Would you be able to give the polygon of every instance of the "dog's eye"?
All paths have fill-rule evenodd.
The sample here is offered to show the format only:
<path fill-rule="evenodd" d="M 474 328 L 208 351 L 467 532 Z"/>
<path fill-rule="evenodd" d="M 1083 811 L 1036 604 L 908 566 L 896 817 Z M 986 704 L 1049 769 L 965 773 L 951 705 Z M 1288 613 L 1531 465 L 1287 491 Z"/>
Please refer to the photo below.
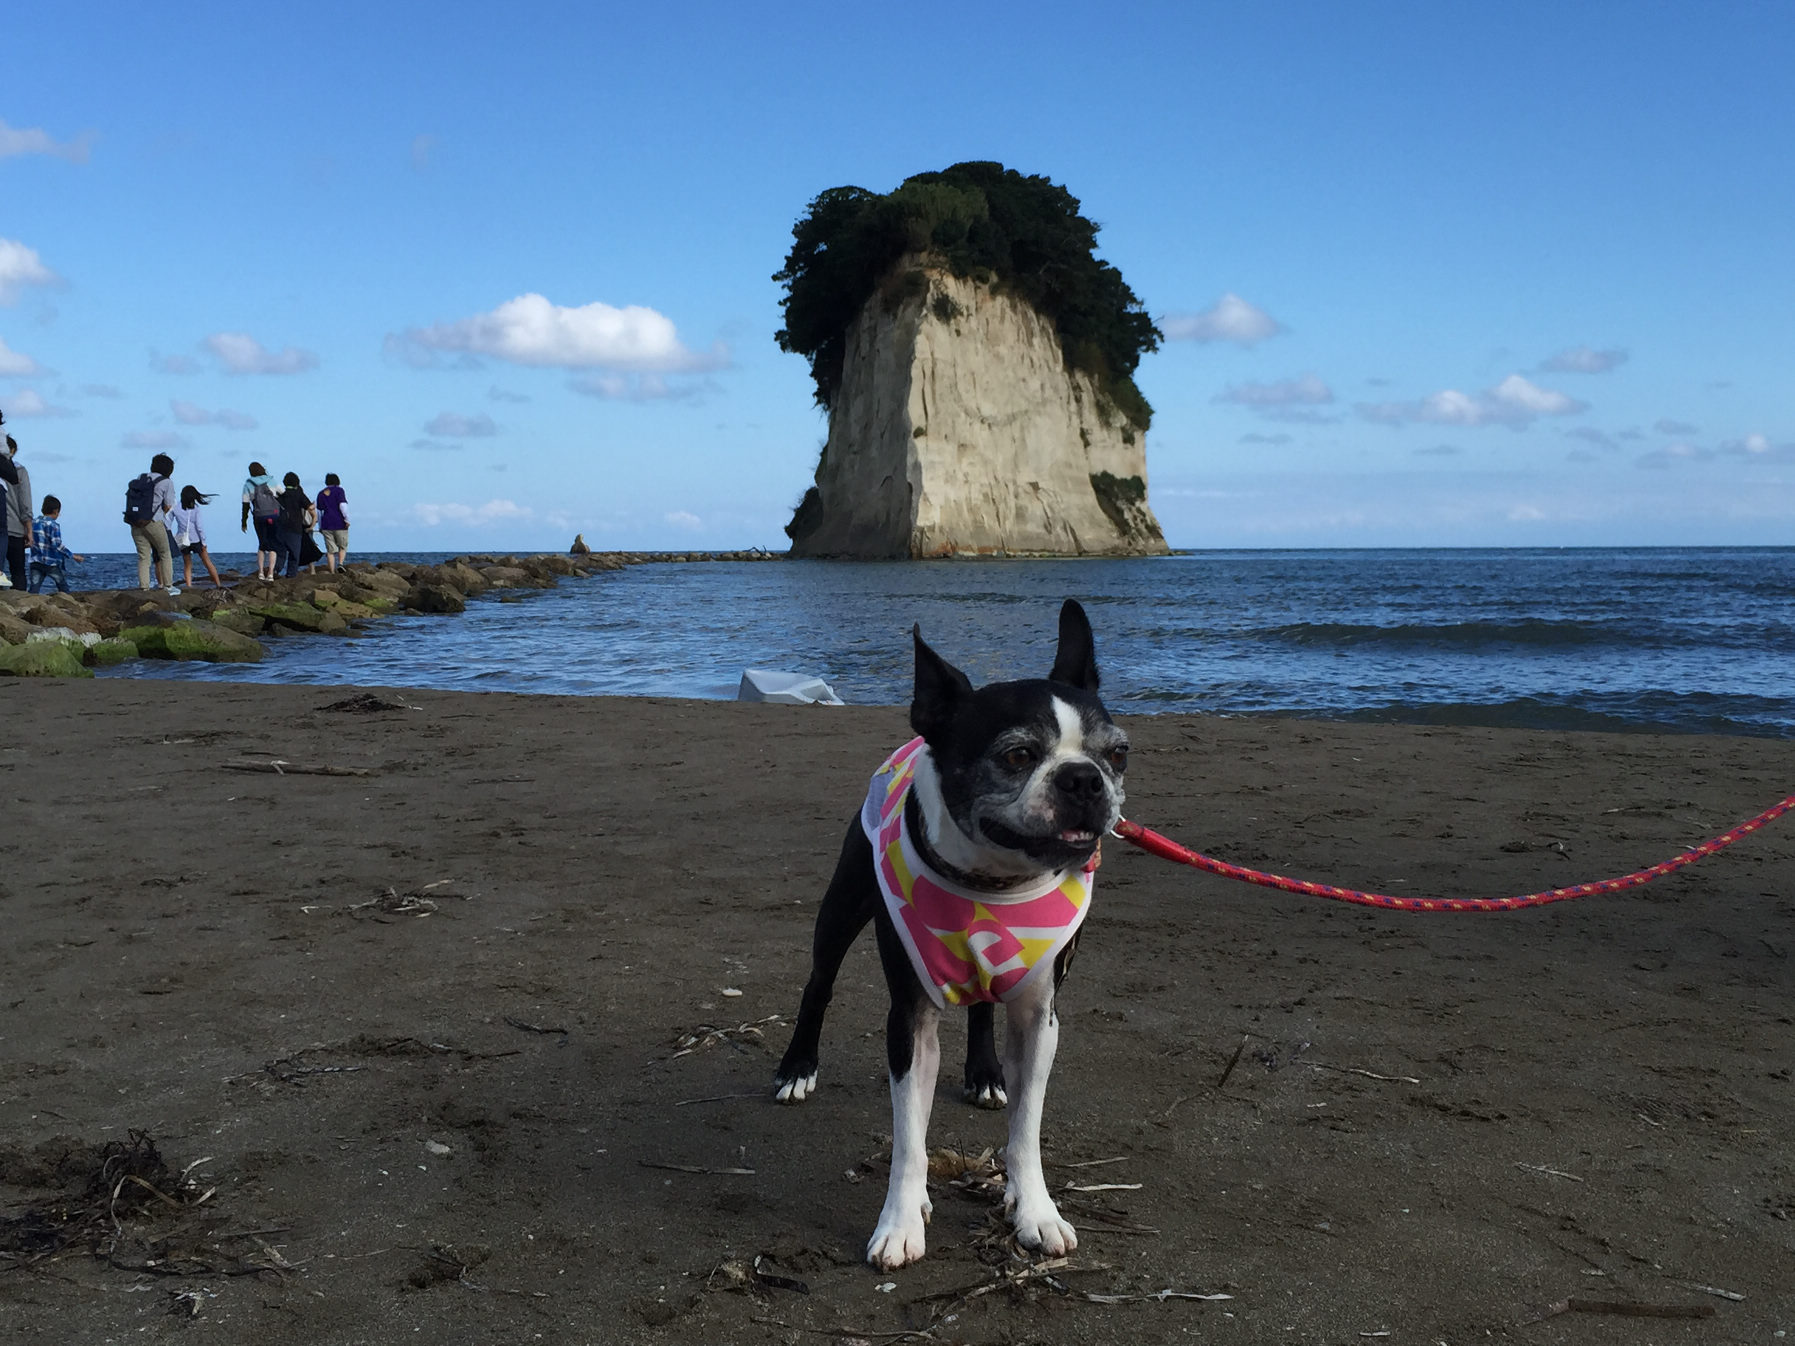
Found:
<path fill-rule="evenodd" d="M 1019 771 L 1033 766 L 1038 759 L 1038 755 L 1034 749 L 1024 746 L 1016 746 L 1005 751 L 1001 757 L 1003 764 L 1010 769 Z"/>
<path fill-rule="evenodd" d="M 1108 751 L 1105 755 L 1106 760 L 1117 773 L 1123 773 L 1127 770 L 1128 751 L 1127 747 L 1116 747 Z"/>

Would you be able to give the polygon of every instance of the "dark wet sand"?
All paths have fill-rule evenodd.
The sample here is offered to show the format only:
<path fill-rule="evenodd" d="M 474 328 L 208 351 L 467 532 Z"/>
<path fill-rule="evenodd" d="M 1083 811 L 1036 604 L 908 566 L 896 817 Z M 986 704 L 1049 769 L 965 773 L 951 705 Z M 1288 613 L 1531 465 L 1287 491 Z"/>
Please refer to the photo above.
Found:
<path fill-rule="evenodd" d="M 398 691 L 413 708 L 366 714 L 321 710 L 354 690 L 107 681 L 7 685 L 0 965 L 0 1218 L 21 1213 L 60 1154 L 140 1130 L 218 1189 L 202 1209 L 127 1218 L 109 1261 L 80 1253 L 0 1270 L 0 1338 L 9 1341 L 828 1343 L 930 1326 L 937 1342 L 1772 1342 L 1795 1318 L 1795 820 L 1639 892 L 1506 916 L 1399 916 L 1244 888 L 1110 845 L 1072 980 L 1044 1134 L 1051 1182 L 1129 1188 L 1066 1195 L 1082 1246 L 1051 1279 L 957 1300 L 992 1276 L 991 1197 L 937 1185 L 929 1258 L 888 1277 L 859 1262 L 881 1200 L 889 1116 L 880 1040 L 884 1001 L 870 939 L 850 957 L 827 1034 L 821 1095 L 800 1109 L 777 1108 L 764 1089 L 787 1031 L 702 1037 L 794 1012 L 815 905 L 870 770 L 907 734 L 901 711 Z M 1132 721 L 1131 816 L 1224 857 L 1356 887 L 1492 896 L 1621 872 L 1671 855 L 1795 790 L 1795 743 L 1160 717 Z M 1003 1117 L 964 1107 L 945 1067 L 931 1141 L 972 1153 L 1002 1142 Z M 1713 1310 L 1707 1320 L 1575 1311 L 1531 1322 L 1563 1300 Z M 221 762 L 266 757 L 370 770 L 350 777 L 237 773 Z M 763 1255 L 763 1271 L 808 1285 L 746 1292 L 721 1267 Z M 1090 1302 L 1166 1290 L 1232 1295 L 1225 1301 Z"/>

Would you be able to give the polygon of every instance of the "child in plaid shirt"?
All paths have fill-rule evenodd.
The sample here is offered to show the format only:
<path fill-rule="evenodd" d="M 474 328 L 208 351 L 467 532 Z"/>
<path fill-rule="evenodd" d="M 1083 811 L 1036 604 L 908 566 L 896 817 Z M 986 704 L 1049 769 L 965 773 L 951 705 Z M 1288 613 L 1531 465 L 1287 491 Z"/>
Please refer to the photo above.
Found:
<path fill-rule="evenodd" d="M 47 494 L 42 501 L 43 512 L 33 521 L 32 532 L 29 592 L 40 593 L 46 581 L 54 583 L 58 592 L 67 593 L 69 589 L 66 576 L 67 561 L 84 561 L 85 557 L 72 553 L 64 544 L 58 519 L 61 507 L 59 497 Z"/>

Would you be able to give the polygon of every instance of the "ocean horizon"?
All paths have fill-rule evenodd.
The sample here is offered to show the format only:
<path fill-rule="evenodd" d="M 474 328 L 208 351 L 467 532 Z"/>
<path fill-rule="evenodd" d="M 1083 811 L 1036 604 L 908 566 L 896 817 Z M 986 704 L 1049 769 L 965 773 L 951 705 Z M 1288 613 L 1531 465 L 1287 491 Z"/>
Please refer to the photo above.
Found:
<path fill-rule="evenodd" d="M 136 660 L 101 676 L 732 699 L 748 667 L 819 675 L 849 704 L 903 704 L 910 698 L 911 625 L 977 682 L 1043 674 L 1051 661 L 1059 603 L 1071 596 L 1087 605 L 1096 634 L 1106 700 L 1117 713 L 1182 712 L 1524 728 L 1795 736 L 1795 690 L 1787 673 L 1795 656 L 1795 548 L 1546 548 L 1182 550 L 1166 557 L 1125 559 L 645 564 L 544 590 L 485 594 L 459 616 L 383 619 L 356 637 L 273 640 L 261 665 L 209 665 Z M 135 580 L 135 557 L 107 556 L 73 572 L 90 587 Z M 441 560 L 452 553 L 362 554 L 357 560 Z"/>

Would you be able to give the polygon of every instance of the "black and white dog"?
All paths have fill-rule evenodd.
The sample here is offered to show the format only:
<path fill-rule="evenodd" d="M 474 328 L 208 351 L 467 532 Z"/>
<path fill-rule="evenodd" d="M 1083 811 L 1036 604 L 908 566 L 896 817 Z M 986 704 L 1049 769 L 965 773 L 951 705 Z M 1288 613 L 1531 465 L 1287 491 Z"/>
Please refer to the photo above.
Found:
<path fill-rule="evenodd" d="M 1059 1034 L 1054 997 L 1070 963 L 1090 894 L 1099 841 L 1121 816 L 1128 741 L 1100 703 L 1092 632 L 1081 605 L 1068 599 L 1061 610 L 1057 656 L 1047 678 L 995 683 L 979 689 L 914 633 L 916 665 L 911 724 L 919 737 L 893 754 L 874 777 L 860 816 L 851 824 L 815 924 L 812 966 L 793 1037 L 774 1078 L 778 1101 L 800 1103 L 816 1089 L 821 1028 L 837 974 L 851 943 L 872 920 L 891 1000 L 887 1023 L 887 1052 L 894 1119 L 890 1185 L 866 1258 L 880 1269 L 896 1268 L 923 1256 L 928 1217 L 926 1133 L 939 1065 L 937 1026 L 941 1009 L 962 1004 L 970 1010 L 965 1086 L 967 1100 L 994 1108 L 1010 1103 L 1006 1209 L 1022 1246 L 1055 1257 L 1076 1248 L 1076 1235 L 1050 1199 L 1039 1148 L 1042 1104 Z M 993 1040 L 993 1005 L 1006 1009 L 1005 1052 L 1000 1065 Z"/>

